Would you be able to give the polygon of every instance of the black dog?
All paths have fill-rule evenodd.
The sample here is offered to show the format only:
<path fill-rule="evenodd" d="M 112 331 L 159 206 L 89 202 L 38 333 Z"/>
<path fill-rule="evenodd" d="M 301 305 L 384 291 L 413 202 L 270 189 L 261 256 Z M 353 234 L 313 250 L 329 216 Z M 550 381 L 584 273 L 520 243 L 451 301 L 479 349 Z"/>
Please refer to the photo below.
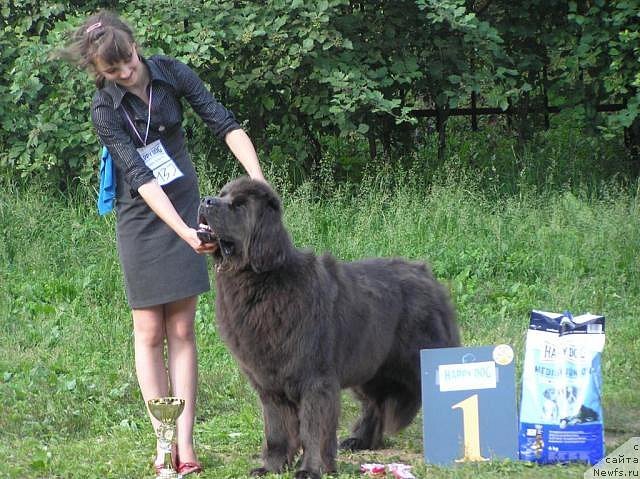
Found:
<path fill-rule="evenodd" d="M 263 467 L 253 470 L 252 474 L 278 473 L 291 463 L 301 448 L 303 452 L 296 478 L 316 478 L 336 470 L 337 430 L 341 388 L 351 388 L 362 404 L 362 412 L 350 436 L 340 446 L 351 450 L 376 448 L 382 445 L 383 433 L 393 433 L 410 424 L 421 406 L 419 349 L 456 346 L 460 343 L 454 312 L 446 292 L 424 264 L 397 259 L 372 259 L 354 262 L 339 262 L 329 255 L 318 257 L 311 252 L 296 249 L 283 225 L 280 199 L 266 183 L 241 178 L 226 185 L 218 196 L 202 199 L 199 212 L 201 227 L 217 237 L 219 247 L 214 255 L 216 263 L 217 323 L 221 336 L 260 397 L 264 419 Z"/>

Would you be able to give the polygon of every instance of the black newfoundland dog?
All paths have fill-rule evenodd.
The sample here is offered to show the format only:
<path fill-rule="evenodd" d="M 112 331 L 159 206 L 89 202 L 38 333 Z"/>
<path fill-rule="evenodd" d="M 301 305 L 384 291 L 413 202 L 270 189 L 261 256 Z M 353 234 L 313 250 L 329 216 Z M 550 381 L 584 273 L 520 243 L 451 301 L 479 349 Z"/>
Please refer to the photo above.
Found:
<path fill-rule="evenodd" d="M 336 471 L 337 431 L 341 388 L 351 388 L 363 406 L 350 438 L 341 442 L 341 448 L 353 450 L 378 448 L 383 444 L 383 433 L 394 433 L 410 424 L 421 406 L 421 385 L 419 353 L 420 349 L 459 346 L 460 340 L 453 309 L 445 289 L 435 279 L 425 264 L 397 259 L 373 259 L 341 263 L 328 254 L 319 257 L 308 251 L 296 249 L 283 225 L 280 199 L 266 183 L 241 178 L 226 184 L 218 197 L 203 197 L 199 212 L 200 227 L 216 237 L 219 247 L 214 254 L 216 264 L 217 322 L 221 336 L 260 397 L 264 420 L 263 466 L 252 471 L 252 475 L 282 472 L 303 451 L 295 478 L 316 478 Z"/>

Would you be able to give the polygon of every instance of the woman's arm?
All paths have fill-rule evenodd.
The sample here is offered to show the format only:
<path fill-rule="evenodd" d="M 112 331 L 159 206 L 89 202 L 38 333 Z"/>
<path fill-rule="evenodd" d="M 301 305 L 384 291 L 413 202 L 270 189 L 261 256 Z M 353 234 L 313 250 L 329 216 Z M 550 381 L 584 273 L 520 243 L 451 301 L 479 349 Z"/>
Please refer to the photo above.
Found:
<path fill-rule="evenodd" d="M 252 179 L 265 181 L 261 169 L 256 151 L 249 137 L 243 129 L 235 129 L 226 134 L 225 141 L 231 151 L 242 165 Z"/>
<path fill-rule="evenodd" d="M 156 180 L 152 180 L 142 185 L 138 190 L 143 199 L 148 205 L 163 221 L 198 253 L 210 253 L 214 251 L 215 246 L 211 244 L 203 244 L 198 237 L 195 229 L 188 226 L 176 211 L 171 201 Z"/>

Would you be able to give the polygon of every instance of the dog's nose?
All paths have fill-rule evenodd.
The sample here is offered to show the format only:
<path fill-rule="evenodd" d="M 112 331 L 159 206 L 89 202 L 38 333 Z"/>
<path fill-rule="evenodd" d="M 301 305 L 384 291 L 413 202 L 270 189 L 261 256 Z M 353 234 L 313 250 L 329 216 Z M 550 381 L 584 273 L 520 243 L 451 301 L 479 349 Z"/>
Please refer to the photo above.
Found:
<path fill-rule="evenodd" d="M 210 196 L 206 196 L 201 199 L 201 204 L 208 207 L 214 205 L 215 201 L 215 198 Z"/>

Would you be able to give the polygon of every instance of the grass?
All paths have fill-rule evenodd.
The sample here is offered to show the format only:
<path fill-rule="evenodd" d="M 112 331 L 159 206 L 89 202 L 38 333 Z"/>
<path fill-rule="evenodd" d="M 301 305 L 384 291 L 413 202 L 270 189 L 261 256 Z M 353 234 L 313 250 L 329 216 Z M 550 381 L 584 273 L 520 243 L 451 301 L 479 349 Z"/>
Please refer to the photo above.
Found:
<path fill-rule="evenodd" d="M 426 260 L 451 291 L 466 345 L 509 343 L 515 347 L 519 377 L 530 309 L 601 313 L 607 316 L 607 338 L 603 362 L 605 422 L 608 450 L 640 434 L 638 318 L 640 314 L 640 209 L 637 185 L 605 182 L 596 188 L 574 185 L 554 188 L 515 184 L 512 177 L 505 192 L 491 167 L 474 170 L 456 163 L 433 169 L 430 183 L 422 183 L 417 172 L 370 175 L 358 185 L 329 185 L 319 197 L 317 183 L 289 187 L 273 179 L 283 193 L 287 224 L 297 246 L 331 251 L 340 259 L 396 255 Z M 8 184 L 0 190 L 0 338 L 1 457 L 0 478 L 108 478 L 152 477 L 149 464 L 155 443 L 134 375 L 131 325 L 115 248 L 114 217 L 98 218 L 91 195 L 81 194 L 64 197 L 35 187 L 17 188 Z M 263 427 L 257 399 L 216 334 L 214 315 L 214 292 L 201 297 L 196 320 L 200 370 L 196 439 L 205 470 L 202 479 L 246 477 L 247 470 L 257 466 Z M 413 465 L 416 477 L 452 478 L 491 477 L 583 477 L 585 465 L 541 467 L 510 461 L 442 468 L 423 463 L 421 419 L 417 418 L 408 429 L 388 440 L 386 450 L 339 455 L 339 478 L 359 477 L 359 463 L 402 461 Z M 358 409 L 345 393 L 340 433 L 343 437 Z M 204 182 L 203 191 L 212 192 L 220 185 Z"/>

